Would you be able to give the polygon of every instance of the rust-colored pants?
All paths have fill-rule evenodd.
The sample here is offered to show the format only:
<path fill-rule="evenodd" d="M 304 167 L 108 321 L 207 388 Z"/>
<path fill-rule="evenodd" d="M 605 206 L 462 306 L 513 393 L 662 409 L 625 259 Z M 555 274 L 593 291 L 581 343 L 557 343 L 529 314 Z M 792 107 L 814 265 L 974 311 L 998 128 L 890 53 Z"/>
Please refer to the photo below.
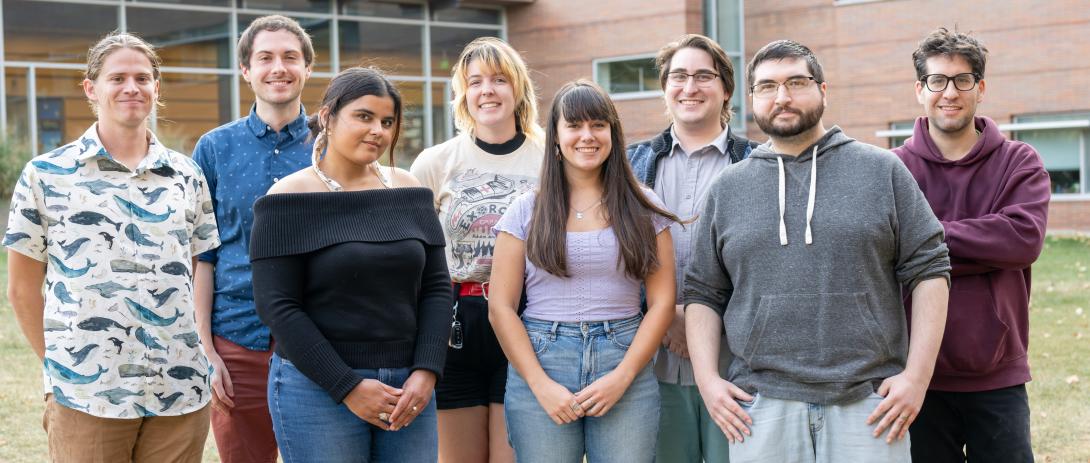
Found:
<path fill-rule="evenodd" d="M 248 349 L 219 336 L 213 336 L 213 346 L 229 371 L 234 393 L 232 399 L 235 404 L 228 415 L 213 409 L 211 413 L 211 425 L 222 463 L 276 463 L 277 446 L 268 407 L 267 388 L 271 351 L 256 351 Z"/>
<path fill-rule="evenodd" d="M 113 463 L 117 462 L 154 463 L 168 462 L 195 463 L 201 462 L 209 425 L 209 406 L 188 414 L 177 416 L 161 416 L 127 419 L 101 418 L 57 404 L 52 394 L 47 394 L 43 425 L 47 434 L 50 458 L 52 462 L 75 463 Z"/>

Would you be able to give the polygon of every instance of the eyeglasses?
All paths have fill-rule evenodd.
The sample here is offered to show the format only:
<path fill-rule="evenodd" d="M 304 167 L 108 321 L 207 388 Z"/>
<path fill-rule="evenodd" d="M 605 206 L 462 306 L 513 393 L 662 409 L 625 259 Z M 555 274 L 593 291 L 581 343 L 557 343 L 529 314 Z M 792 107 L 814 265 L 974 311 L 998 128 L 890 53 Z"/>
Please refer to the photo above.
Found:
<path fill-rule="evenodd" d="M 675 71 L 667 73 L 667 82 L 670 86 L 681 87 L 687 84 L 690 77 L 693 79 L 697 86 L 704 87 L 708 87 L 719 78 L 718 74 L 710 72 L 698 72 L 693 74 L 689 74 L 679 71 Z"/>
<path fill-rule="evenodd" d="M 973 89 L 981 77 L 974 73 L 961 73 L 953 76 L 949 76 L 942 74 L 929 74 L 919 78 L 931 92 L 943 92 L 948 86 L 952 80 L 956 89 L 960 91 L 968 91 Z"/>
<path fill-rule="evenodd" d="M 756 84 L 751 87 L 751 93 L 758 98 L 767 98 L 774 97 L 777 93 L 780 86 L 784 86 L 789 94 L 792 94 L 806 90 L 811 87 L 816 83 L 820 83 L 812 76 L 798 76 L 787 79 L 785 82 L 764 82 Z"/>

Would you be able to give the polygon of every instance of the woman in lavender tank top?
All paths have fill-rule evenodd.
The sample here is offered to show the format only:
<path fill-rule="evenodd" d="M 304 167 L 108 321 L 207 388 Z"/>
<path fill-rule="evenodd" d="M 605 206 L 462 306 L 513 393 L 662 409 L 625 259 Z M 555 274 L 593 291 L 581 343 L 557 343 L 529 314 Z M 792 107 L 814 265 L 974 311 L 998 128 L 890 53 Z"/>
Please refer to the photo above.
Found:
<path fill-rule="evenodd" d="M 649 363 L 673 317 L 675 289 L 673 250 L 668 225 L 677 220 L 652 193 L 637 182 L 626 160 L 621 126 L 615 107 L 602 89 L 590 82 L 578 81 L 565 85 L 555 96 L 546 132 L 546 155 L 538 188 L 515 200 L 495 227 L 497 238 L 490 284 L 489 317 L 510 364 L 504 405 L 509 435 L 519 462 L 563 462 L 598 461 L 651 462 L 654 456 L 659 416 L 658 387 Z M 516 311 L 522 290 L 526 290 L 527 308 L 520 319 Z M 646 285 L 647 313 L 640 314 L 640 285 Z"/>

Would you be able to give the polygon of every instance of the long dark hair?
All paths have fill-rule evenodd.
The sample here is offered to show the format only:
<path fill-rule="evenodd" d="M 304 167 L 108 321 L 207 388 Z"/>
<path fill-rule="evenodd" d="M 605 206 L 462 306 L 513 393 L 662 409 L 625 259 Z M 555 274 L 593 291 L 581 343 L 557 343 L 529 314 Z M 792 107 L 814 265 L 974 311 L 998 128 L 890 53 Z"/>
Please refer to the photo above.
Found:
<path fill-rule="evenodd" d="M 550 112 L 545 141 L 546 150 L 536 199 L 529 227 L 527 242 L 527 256 L 534 265 L 554 275 L 569 278 L 566 247 L 566 226 L 570 205 L 570 186 L 564 171 L 563 160 L 559 150 L 557 125 L 562 116 L 567 122 L 605 121 L 611 125 L 611 150 L 600 171 L 600 181 L 603 187 L 604 205 L 608 219 L 620 247 L 619 258 L 628 276 L 641 280 L 658 268 L 657 241 L 652 219 L 654 213 L 679 222 L 677 216 L 655 205 L 647 196 L 633 174 L 627 160 L 621 122 L 612 101 L 600 87 L 590 81 L 578 80 L 564 85 L 556 94 Z"/>
<path fill-rule="evenodd" d="M 343 70 L 333 77 L 325 91 L 318 111 L 309 116 L 307 122 L 312 137 L 315 141 L 315 158 L 327 149 L 328 141 L 326 129 L 332 118 L 336 117 L 342 107 L 364 96 L 390 97 L 393 101 L 395 120 L 392 139 L 388 148 L 389 166 L 394 167 L 393 154 L 399 138 L 402 119 L 402 100 L 399 91 L 379 69 L 371 67 L 354 67 Z M 328 108 L 328 120 L 320 120 L 320 111 L 324 108 Z"/>

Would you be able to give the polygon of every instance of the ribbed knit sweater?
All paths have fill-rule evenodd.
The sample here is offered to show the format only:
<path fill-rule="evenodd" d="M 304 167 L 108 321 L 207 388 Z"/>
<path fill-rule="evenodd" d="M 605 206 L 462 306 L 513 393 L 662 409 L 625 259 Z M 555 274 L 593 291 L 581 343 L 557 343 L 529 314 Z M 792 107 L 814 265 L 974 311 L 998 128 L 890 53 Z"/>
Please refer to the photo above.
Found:
<path fill-rule="evenodd" d="M 253 207 L 255 218 L 250 246 L 255 300 L 258 315 L 271 330 L 277 354 L 293 363 L 301 372 L 329 393 L 339 403 L 363 378 L 352 369 L 395 368 L 425 369 L 441 376 L 444 365 L 452 313 L 450 281 L 445 259 L 443 232 L 434 211 L 431 191 L 420 187 L 344 192 L 270 194 L 258 200 Z"/>

